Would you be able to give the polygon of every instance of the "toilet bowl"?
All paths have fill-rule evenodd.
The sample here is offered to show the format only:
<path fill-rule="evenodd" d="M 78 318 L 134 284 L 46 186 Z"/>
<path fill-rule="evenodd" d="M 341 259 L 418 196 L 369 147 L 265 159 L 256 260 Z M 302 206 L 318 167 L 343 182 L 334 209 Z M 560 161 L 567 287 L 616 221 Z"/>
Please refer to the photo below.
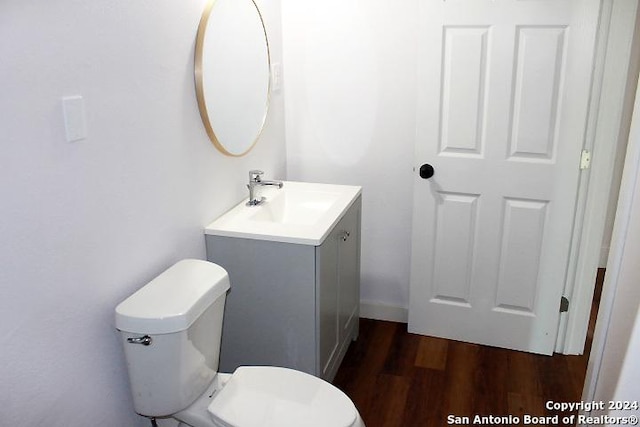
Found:
<path fill-rule="evenodd" d="M 352 401 L 342 392 L 330 384 L 311 375 L 287 368 L 246 366 L 238 368 L 232 375 L 218 373 L 220 384 L 211 386 L 191 407 L 173 416 L 185 426 L 246 427 L 254 426 L 267 427 L 326 427 L 330 426 L 365 427 Z"/>
<path fill-rule="evenodd" d="M 353 402 L 341 391 L 324 380 L 296 370 L 281 367 L 241 366 L 232 374 L 217 373 L 225 298 L 230 286 L 227 272 L 216 264 L 199 260 L 182 260 L 175 264 L 121 303 L 116 308 L 116 327 L 121 332 L 135 409 L 138 414 L 153 418 L 170 417 L 180 421 L 182 426 L 209 427 L 365 427 Z"/>

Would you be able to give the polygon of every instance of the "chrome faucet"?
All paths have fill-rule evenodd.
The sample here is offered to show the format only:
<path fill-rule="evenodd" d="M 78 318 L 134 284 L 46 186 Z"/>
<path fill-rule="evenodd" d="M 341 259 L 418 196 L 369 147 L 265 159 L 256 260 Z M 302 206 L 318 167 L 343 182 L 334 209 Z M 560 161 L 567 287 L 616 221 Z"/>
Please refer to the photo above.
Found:
<path fill-rule="evenodd" d="M 264 197 L 257 197 L 256 192 L 256 187 L 261 186 L 275 186 L 279 188 L 279 189 L 283 187 L 283 182 L 279 181 L 274 181 L 262 180 L 262 176 L 265 172 L 258 170 L 250 170 L 249 173 L 249 184 L 246 186 L 249 190 L 249 199 L 246 205 L 249 206 L 257 206 L 263 203 L 267 199 Z"/>

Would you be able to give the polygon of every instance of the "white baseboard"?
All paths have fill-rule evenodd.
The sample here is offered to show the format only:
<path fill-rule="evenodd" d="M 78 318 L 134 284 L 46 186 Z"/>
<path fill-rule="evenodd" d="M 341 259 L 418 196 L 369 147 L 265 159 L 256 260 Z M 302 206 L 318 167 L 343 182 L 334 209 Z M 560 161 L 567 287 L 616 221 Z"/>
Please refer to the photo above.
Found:
<path fill-rule="evenodd" d="M 600 254 L 600 258 L 598 267 L 601 268 L 605 268 L 607 263 L 609 251 L 610 250 L 609 246 L 602 246 Z"/>
<path fill-rule="evenodd" d="M 403 307 L 385 305 L 378 303 L 373 303 L 361 302 L 360 307 L 360 317 L 370 319 L 381 320 L 402 323 L 407 323 L 408 319 L 408 309 Z"/>

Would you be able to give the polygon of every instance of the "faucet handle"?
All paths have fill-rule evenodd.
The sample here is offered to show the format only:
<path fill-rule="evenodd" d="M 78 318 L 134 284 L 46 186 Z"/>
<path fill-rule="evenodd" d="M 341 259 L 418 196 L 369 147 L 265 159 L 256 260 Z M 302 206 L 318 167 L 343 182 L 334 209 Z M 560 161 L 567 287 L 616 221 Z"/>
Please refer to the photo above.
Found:
<path fill-rule="evenodd" d="M 264 173 L 263 171 L 259 170 L 250 170 L 249 173 L 249 181 L 252 182 L 257 182 L 261 181 L 261 177 Z"/>

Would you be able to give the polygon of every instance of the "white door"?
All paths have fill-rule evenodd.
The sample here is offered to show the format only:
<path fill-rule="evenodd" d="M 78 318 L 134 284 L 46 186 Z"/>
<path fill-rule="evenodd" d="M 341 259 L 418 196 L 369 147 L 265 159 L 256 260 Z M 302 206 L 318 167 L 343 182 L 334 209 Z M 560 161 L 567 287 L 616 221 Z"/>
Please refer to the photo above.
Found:
<path fill-rule="evenodd" d="M 580 156 L 585 131 L 599 3 L 595 0 L 421 0 L 418 105 L 409 320 L 410 332 L 551 355 L 557 333 L 560 301 L 566 274 L 579 173 Z M 428 180 L 418 176 L 420 164 L 430 164 L 436 173 Z"/>

